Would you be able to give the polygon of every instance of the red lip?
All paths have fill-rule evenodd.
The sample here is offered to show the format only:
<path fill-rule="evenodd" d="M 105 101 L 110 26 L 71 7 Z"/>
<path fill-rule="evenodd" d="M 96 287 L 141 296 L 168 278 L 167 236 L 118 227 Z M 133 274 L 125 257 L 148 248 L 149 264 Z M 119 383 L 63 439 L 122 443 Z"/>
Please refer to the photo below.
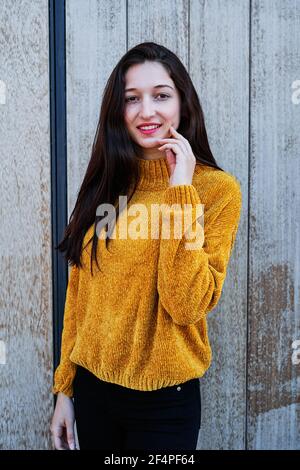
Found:
<path fill-rule="evenodd" d="M 163 124 L 159 123 L 141 123 L 141 124 L 137 126 L 137 128 L 144 127 L 144 126 L 157 125 L 161 126 Z"/>
<path fill-rule="evenodd" d="M 141 134 L 147 135 L 151 135 L 157 133 L 158 131 L 159 128 L 160 130 L 161 125 L 157 126 L 159 127 L 155 127 L 151 129 L 145 130 L 141 128 L 138 128 Z"/>

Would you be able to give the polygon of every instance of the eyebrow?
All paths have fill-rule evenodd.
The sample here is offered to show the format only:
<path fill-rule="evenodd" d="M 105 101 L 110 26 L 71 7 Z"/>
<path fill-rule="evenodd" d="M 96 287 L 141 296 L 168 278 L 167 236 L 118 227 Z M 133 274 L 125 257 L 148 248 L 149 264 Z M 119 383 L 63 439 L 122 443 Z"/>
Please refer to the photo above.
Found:
<path fill-rule="evenodd" d="M 153 87 L 154 88 L 155 88 L 168 87 L 172 89 L 175 89 L 172 86 L 164 84 L 160 84 Z M 134 91 L 138 89 L 136 88 L 129 88 L 125 90 L 125 92 L 130 91 Z"/>

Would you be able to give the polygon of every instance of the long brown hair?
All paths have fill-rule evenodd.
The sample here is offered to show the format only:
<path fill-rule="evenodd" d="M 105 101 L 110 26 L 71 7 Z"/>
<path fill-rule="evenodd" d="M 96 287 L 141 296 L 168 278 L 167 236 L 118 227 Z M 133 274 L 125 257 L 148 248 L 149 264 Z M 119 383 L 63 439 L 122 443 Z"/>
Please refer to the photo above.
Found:
<path fill-rule="evenodd" d="M 96 225 L 104 216 L 96 215 L 97 207 L 101 204 L 114 204 L 120 195 L 127 195 L 129 202 L 135 190 L 139 177 L 139 167 L 137 157 L 143 158 L 142 149 L 131 138 L 125 124 L 125 74 L 132 65 L 141 64 L 147 61 L 156 61 L 163 65 L 180 93 L 181 107 L 180 123 L 177 131 L 189 141 L 197 162 L 225 171 L 217 165 L 211 150 L 208 141 L 202 108 L 196 91 L 189 75 L 181 61 L 172 51 L 161 45 L 151 42 L 145 42 L 139 44 L 127 51 L 114 68 L 108 80 L 104 90 L 99 119 L 91 153 L 91 157 L 72 212 L 62 240 L 55 248 L 65 253 L 65 257 L 71 265 L 82 267 L 81 258 L 82 243 L 86 232 L 91 225 L 95 223 L 93 236 L 88 242 L 93 240 L 91 256 L 91 274 L 93 261 L 95 258 L 98 268 L 97 251 L 98 236 L 96 232 Z M 117 203 L 116 212 L 116 219 L 119 214 L 119 208 Z M 109 240 L 109 234 L 105 239 L 106 248 Z"/>

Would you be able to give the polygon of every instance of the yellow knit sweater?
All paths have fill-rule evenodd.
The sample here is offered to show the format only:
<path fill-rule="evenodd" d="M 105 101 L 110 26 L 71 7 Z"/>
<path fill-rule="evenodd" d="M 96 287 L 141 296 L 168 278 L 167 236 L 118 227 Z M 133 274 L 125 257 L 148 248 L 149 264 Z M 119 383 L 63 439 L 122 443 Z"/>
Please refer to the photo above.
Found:
<path fill-rule="evenodd" d="M 146 217 L 151 226 L 150 210 L 153 204 L 166 204 L 168 209 L 174 204 L 179 204 L 179 208 L 168 211 L 171 215 L 186 210 L 184 204 L 189 204 L 194 228 L 197 223 L 196 204 L 204 204 L 204 242 L 199 249 L 186 249 L 186 232 L 182 232 L 181 238 L 172 237 L 150 236 L 115 238 L 110 240 L 106 250 L 104 237 L 98 239 L 97 254 L 100 270 L 93 264 L 93 278 L 90 272 L 91 243 L 82 251 L 83 268 L 71 267 L 66 295 L 60 363 L 55 371 L 52 393 L 62 392 L 70 397 L 73 396 L 73 381 L 78 364 L 86 368 L 100 379 L 134 389 L 148 391 L 181 383 L 190 379 L 202 376 L 211 364 L 212 354 L 208 337 L 206 316 L 217 304 L 220 298 L 228 264 L 236 236 L 241 212 L 242 196 L 239 181 L 229 173 L 197 163 L 191 185 L 169 186 L 170 176 L 166 157 L 155 160 L 139 160 L 141 175 L 137 188 L 127 207 L 127 217 L 128 225 L 135 220 L 141 221 Z M 134 216 L 128 215 L 131 204 L 140 204 L 148 210 L 136 212 Z M 83 247 L 93 234 L 93 224 L 85 234 Z M 118 234 L 119 218 L 114 233 Z M 161 213 L 163 217 L 168 213 L 164 208 Z"/>

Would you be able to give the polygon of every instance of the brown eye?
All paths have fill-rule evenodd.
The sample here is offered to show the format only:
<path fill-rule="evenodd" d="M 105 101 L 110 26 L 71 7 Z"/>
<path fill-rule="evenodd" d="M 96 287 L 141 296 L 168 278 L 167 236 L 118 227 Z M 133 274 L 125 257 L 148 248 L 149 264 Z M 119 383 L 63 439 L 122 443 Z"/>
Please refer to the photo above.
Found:
<path fill-rule="evenodd" d="M 131 98 L 136 98 L 134 97 L 129 97 L 124 100 L 127 102 L 132 101 Z"/>
<path fill-rule="evenodd" d="M 125 102 L 134 102 L 134 99 L 137 97 L 135 96 L 129 96 L 131 97 L 127 97 L 125 100 Z M 166 97 L 165 98 L 161 98 L 164 100 L 170 97 L 170 96 L 164 93 L 161 93 L 156 96 Z"/>

